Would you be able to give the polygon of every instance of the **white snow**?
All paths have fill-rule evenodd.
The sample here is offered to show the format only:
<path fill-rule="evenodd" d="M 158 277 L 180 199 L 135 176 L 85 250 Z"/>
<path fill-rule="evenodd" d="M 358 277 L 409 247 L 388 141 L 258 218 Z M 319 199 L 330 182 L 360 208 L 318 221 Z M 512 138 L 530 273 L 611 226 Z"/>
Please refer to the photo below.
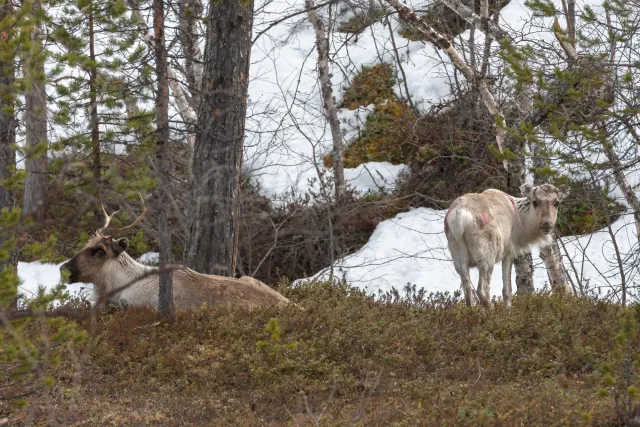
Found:
<path fill-rule="evenodd" d="M 59 269 L 61 264 L 54 264 L 35 262 L 18 262 L 18 274 L 21 280 L 21 284 L 18 289 L 18 293 L 28 299 L 37 296 L 39 287 L 43 287 L 47 292 L 62 282 Z M 66 285 L 67 292 L 73 296 L 82 296 L 90 298 L 93 288 L 93 284 L 80 283 L 76 283 L 71 285 Z"/>
<path fill-rule="evenodd" d="M 397 179 L 399 175 L 407 170 L 407 165 L 394 165 L 388 162 L 370 162 L 361 165 L 356 168 L 349 169 L 345 169 L 345 179 L 348 185 L 353 188 L 362 193 L 394 190 Z"/>
<path fill-rule="evenodd" d="M 137 260 L 139 262 L 143 264 L 150 265 L 158 265 L 159 263 L 159 256 L 160 256 L 159 252 L 149 252 L 140 256 Z"/>
<path fill-rule="evenodd" d="M 423 208 L 418 208 L 398 215 L 379 224 L 366 245 L 357 252 L 334 262 L 333 277 L 338 280 L 346 279 L 350 284 L 372 292 L 389 291 L 393 287 L 400 291 L 409 283 L 430 292 L 462 291 L 459 278 L 453 267 L 448 250 L 443 230 L 443 219 L 446 212 Z M 620 275 L 611 238 L 605 229 L 590 235 L 562 238 L 561 241 L 569 256 L 564 253 L 564 263 L 577 287 L 580 279 L 594 291 L 605 293 L 613 287 L 617 289 L 620 285 Z M 636 240 L 635 229 L 632 219 L 623 216 L 612 225 L 619 251 L 624 255 L 630 253 Z M 535 268 L 534 279 L 536 290 L 548 286 L 546 271 L 538 256 L 540 251 L 533 249 Z M 500 297 L 502 293 L 501 264 L 497 264 L 494 269 L 491 282 L 491 295 Z M 331 272 L 328 268 L 307 279 L 296 281 L 294 285 L 310 279 L 329 280 Z M 471 269 L 472 282 L 477 286 L 478 274 L 477 269 Z M 625 273 L 627 282 L 632 282 L 635 277 L 635 271 Z"/>

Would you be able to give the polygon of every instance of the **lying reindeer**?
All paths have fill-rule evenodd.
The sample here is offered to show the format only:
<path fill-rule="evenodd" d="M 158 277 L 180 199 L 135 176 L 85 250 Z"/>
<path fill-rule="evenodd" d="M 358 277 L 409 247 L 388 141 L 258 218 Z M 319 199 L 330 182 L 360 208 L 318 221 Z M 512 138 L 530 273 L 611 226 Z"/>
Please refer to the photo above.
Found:
<path fill-rule="evenodd" d="M 552 241 L 552 233 L 556 223 L 559 203 L 568 195 L 568 191 L 560 190 L 548 183 L 535 187 L 526 184 L 521 187 L 523 198 L 514 198 L 500 190 L 490 189 L 478 194 L 474 193 L 466 194 L 456 199 L 451 205 L 445 217 L 444 224 L 445 233 L 456 271 L 460 275 L 467 305 L 474 305 L 476 301 L 469 275 L 469 267 L 479 268 L 479 280 L 477 293 L 481 303 L 486 307 L 491 306 L 489 287 L 494 265 L 502 260 L 503 296 L 505 305 L 509 308 L 511 301 L 511 271 L 514 258 L 520 253 L 529 252 L 532 245 L 541 247 L 548 246 Z"/>
<path fill-rule="evenodd" d="M 119 229 L 114 234 L 108 235 L 103 234 L 116 212 L 108 216 L 101 199 L 102 210 L 106 218 L 104 226 L 95 232 L 94 236 L 81 251 L 60 267 L 61 272 L 66 269 L 69 273 L 69 283 L 85 282 L 94 284 L 94 293 L 98 300 L 102 299 L 119 306 L 149 306 L 158 309 L 159 281 L 160 268 L 139 264 L 125 252 L 128 247 L 128 240 L 124 238 L 113 239 L 116 233 L 135 227 L 142 221 L 146 212 L 146 208 L 142 199 L 143 210 L 140 216 L 131 224 Z M 227 277 L 201 274 L 190 269 L 182 267 L 176 267 L 165 274 L 172 274 L 174 304 L 177 309 L 200 307 L 204 303 L 211 305 L 231 305 L 242 306 L 250 309 L 255 307 L 288 304 L 289 300 L 265 284 L 246 275 L 238 279 Z"/>

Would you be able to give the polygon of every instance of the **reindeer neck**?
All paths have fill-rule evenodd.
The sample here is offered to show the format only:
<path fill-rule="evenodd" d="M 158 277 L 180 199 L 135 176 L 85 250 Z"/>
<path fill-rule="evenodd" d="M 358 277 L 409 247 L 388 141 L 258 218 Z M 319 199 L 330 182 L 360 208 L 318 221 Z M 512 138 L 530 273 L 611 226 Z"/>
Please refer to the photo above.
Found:
<path fill-rule="evenodd" d="M 145 276 L 158 269 L 157 268 L 143 265 L 139 263 L 129 256 L 126 252 L 122 252 L 118 257 L 110 261 L 104 268 L 101 284 L 95 283 L 101 288 L 108 293 L 116 290 L 127 285 L 133 284 L 136 280 Z"/>
<path fill-rule="evenodd" d="M 116 259 L 122 268 L 133 273 L 136 273 L 136 277 L 147 274 L 151 271 L 157 270 L 157 268 L 141 264 L 135 260 L 125 252 L 122 252 Z"/>

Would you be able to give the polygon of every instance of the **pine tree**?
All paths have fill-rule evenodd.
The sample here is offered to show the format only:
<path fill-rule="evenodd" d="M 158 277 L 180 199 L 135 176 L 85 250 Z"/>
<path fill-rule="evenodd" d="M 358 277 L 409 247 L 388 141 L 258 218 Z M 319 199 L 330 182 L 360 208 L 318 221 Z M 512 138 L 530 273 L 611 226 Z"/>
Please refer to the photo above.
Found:
<path fill-rule="evenodd" d="M 149 174 L 149 166 L 141 162 L 142 170 L 137 170 L 119 161 L 120 154 L 150 152 L 153 140 L 148 135 L 152 112 L 139 108 L 139 102 L 153 99 L 153 69 L 145 57 L 146 49 L 140 41 L 136 32 L 123 32 L 121 28 L 132 28 L 135 24 L 126 13 L 127 9 L 124 1 L 84 0 L 73 2 L 61 0 L 51 6 L 61 8 L 54 25 L 50 16 L 46 22 L 53 26 L 52 42 L 63 48 L 50 53 L 51 61 L 58 65 L 49 73 L 48 82 L 55 92 L 52 105 L 55 127 L 63 129 L 65 136 L 56 141 L 55 149 L 67 147 L 78 153 L 79 160 L 70 165 L 58 165 L 57 171 L 62 167 L 79 169 L 72 179 L 65 182 L 67 186 L 79 187 L 88 192 L 93 192 L 92 187 L 109 187 L 120 190 L 147 188 L 154 184 L 143 176 Z M 140 178 L 140 182 L 136 184 L 132 172 Z M 128 173 L 132 179 L 119 179 Z"/>

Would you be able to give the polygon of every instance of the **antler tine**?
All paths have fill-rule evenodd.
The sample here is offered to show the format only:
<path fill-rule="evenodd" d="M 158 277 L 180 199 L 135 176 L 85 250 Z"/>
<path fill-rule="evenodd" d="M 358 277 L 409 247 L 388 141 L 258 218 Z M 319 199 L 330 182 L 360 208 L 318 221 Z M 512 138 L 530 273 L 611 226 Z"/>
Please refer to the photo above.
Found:
<path fill-rule="evenodd" d="M 142 204 L 142 211 L 138 218 L 131 224 L 127 226 L 121 228 L 117 231 L 121 231 L 129 229 L 134 227 L 141 223 L 145 216 L 147 210 L 143 197 L 141 193 L 138 193 Z"/>
<path fill-rule="evenodd" d="M 114 216 L 120 211 L 118 210 L 114 212 L 110 215 L 107 213 L 101 195 L 101 191 L 98 191 L 98 194 L 101 206 L 102 211 L 105 217 L 105 221 L 104 226 L 97 230 L 97 232 L 101 237 L 105 238 L 109 238 L 113 236 L 113 234 L 111 235 L 105 235 L 102 233 L 109 225 Z"/>

